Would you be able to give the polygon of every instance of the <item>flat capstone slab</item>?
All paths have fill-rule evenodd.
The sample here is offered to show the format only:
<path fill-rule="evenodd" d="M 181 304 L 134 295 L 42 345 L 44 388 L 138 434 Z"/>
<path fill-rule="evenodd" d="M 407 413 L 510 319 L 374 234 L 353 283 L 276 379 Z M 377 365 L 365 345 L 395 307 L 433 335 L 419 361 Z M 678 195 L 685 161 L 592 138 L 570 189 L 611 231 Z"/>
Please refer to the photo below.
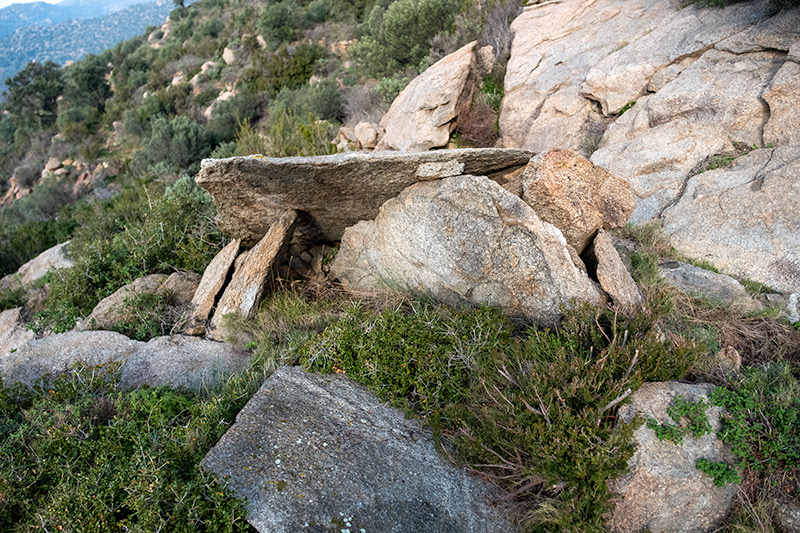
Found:
<path fill-rule="evenodd" d="M 507 518 L 508 511 L 495 503 L 504 495 L 497 488 L 448 463 L 436 450 L 431 435 L 397 410 L 384 405 L 369 391 L 342 375 L 309 374 L 297 367 L 282 367 L 271 375 L 239 414 L 235 423 L 203 460 L 201 466 L 227 479 L 234 492 L 248 501 L 248 521 L 261 533 L 348 531 L 352 533 L 415 532 L 453 532 L 508 533 L 516 530 Z"/>

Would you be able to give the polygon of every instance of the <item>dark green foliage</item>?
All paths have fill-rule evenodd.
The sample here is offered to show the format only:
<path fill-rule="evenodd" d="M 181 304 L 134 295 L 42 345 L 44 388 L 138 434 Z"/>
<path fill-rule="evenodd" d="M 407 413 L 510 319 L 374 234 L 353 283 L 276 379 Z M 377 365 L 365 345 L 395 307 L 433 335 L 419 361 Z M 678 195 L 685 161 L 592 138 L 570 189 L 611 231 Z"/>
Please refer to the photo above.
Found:
<path fill-rule="evenodd" d="M 439 416 L 444 406 L 461 401 L 471 384 L 471 371 L 477 370 L 482 361 L 511 340 L 511 325 L 499 312 L 487 309 L 465 312 L 461 312 L 424 306 L 419 306 L 406 313 L 388 310 L 376 316 L 357 307 L 353 308 L 337 323 L 329 327 L 319 339 L 306 347 L 301 356 L 306 368 L 327 372 L 342 371 L 355 380 L 375 388 L 379 395 L 395 406 L 426 418 L 432 415 Z"/>
<path fill-rule="evenodd" d="M 800 5 L 800 0 L 770 0 L 767 10 L 767 13 L 771 15 L 778 13 L 781 9 L 787 9 L 795 6 Z M 746 0 L 692 0 L 692 3 L 716 7 L 722 7 L 741 2 Z"/>
<path fill-rule="evenodd" d="M 229 100 L 219 103 L 215 106 L 209 126 L 210 133 L 215 145 L 216 144 L 233 140 L 238 129 L 243 122 L 254 119 L 260 111 L 261 105 L 261 100 L 255 93 L 248 90 L 242 90 L 241 92 Z"/>
<path fill-rule="evenodd" d="M 258 26 L 263 36 L 272 47 L 273 49 L 278 47 L 281 43 L 285 43 L 294 40 L 302 26 L 302 17 L 298 16 L 300 11 L 296 3 L 292 0 L 284 0 L 276 2 L 272 2 L 260 12 L 258 20 Z"/>
<path fill-rule="evenodd" d="M 308 102 L 309 110 L 317 117 L 324 120 L 339 122 L 343 119 L 344 113 L 344 100 L 339 86 L 335 80 L 329 79 L 325 79 L 311 87 L 308 93 Z"/>
<path fill-rule="evenodd" d="M 4 107 L 9 113 L 17 128 L 27 131 L 31 131 L 48 127 L 55 123 L 57 108 L 57 99 L 61 94 L 64 88 L 63 74 L 61 68 L 53 62 L 48 61 L 44 63 L 32 62 L 24 69 L 5 81 L 7 89 L 4 93 L 5 98 Z"/>
<path fill-rule="evenodd" d="M 143 175 L 147 173 L 149 168 L 158 164 L 165 165 L 169 169 L 175 171 L 185 171 L 194 175 L 199 169 L 199 162 L 210 153 L 211 147 L 207 132 L 202 126 L 185 116 L 178 116 L 171 120 L 159 116 L 153 121 L 150 134 L 144 139 L 142 151 L 138 153 L 131 163 L 131 171 L 138 175 Z"/>
<path fill-rule="evenodd" d="M 647 427 L 654 430 L 658 439 L 669 441 L 677 445 L 681 445 L 686 434 L 691 433 L 694 438 L 699 438 L 711 432 L 711 425 L 704 411 L 710 406 L 705 401 L 693 402 L 684 399 L 679 395 L 674 400 L 666 412 L 677 426 L 666 422 L 660 423 L 652 419 L 647 419 Z"/>
<path fill-rule="evenodd" d="M 171 325 L 167 318 L 170 313 L 169 295 L 157 293 L 138 293 L 123 301 L 122 313 L 134 315 L 135 319 L 115 324 L 111 329 L 136 340 L 146 341 L 154 337 L 169 334 Z"/>
<path fill-rule="evenodd" d="M 223 238 L 213 223 L 213 208 L 210 195 L 198 187 L 189 176 L 177 181 L 162 194 L 163 185 L 157 183 L 138 183 L 125 189 L 121 195 L 108 202 L 88 205 L 75 215 L 80 224 L 71 245 L 71 253 L 76 262 L 75 267 L 57 272 L 51 279 L 51 286 L 44 312 L 38 318 L 40 327 L 51 327 L 58 332 L 71 329 L 77 317 L 88 315 L 98 302 L 122 286 L 143 275 L 154 273 L 170 273 L 177 269 L 201 272 L 221 247 Z"/>
<path fill-rule="evenodd" d="M 26 303 L 24 292 L 21 288 L 4 288 L 0 287 L 0 312 L 22 306 Z"/>
<path fill-rule="evenodd" d="M 280 47 L 264 61 L 264 67 L 269 74 L 270 94 L 274 96 L 284 87 L 294 89 L 307 84 L 314 71 L 314 67 L 317 61 L 327 57 L 327 51 L 316 43 L 301 43 L 291 49 L 286 44 Z"/>
<path fill-rule="evenodd" d="M 330 141 L 335 130 L 333 125 L 324 121 L 318 121 L 313 114 L 298 115 L 291 108 L 271 117 L 269 134 L 270 144 L 270 155 L 274 157 L 308 156 L 332 154 L 337 152 L 337 147 Z"/>
<path fill-rule="evenodd" d="M 363 383 L 389 402 L 425 419 L 433 429 L 454 440 L 462 460 L 512 490 L 523 499 L 549 498 L 550 512 L 535 512 L 529 531 L 603 531 L 603 514 L 611 509 L 606 479 L 623 473 L 633 449 L 630 439 L 634 426 L 615 427 L 611 409 L 630 389 L 635 390 L 643 382 L 682 378 L 693 363 L 699 349 L 690 344 L 676 346 L 658 342 L 632 322 L 623 324 L 611 315 L 577 312 L 569 316 L 559 330 L 530 329 L 521 337 L 512 338 L 513 328 L 501 314 L 487 309 L 462 311 L 416 306 L 406 311 L 387 311 L 375 316 L 357 307 L 300 350 L 301 359 L 308 368 L 342 372 Z M 544 488 L 562 483 L 560 492 L 550 493 Z"/>
<path fill-rule="evenodd" d="M 0 530 L 11 532 L 42 528 L 49 531 L 99 531 L 110 532 L 139 531 L 216 532 L 253 531 L 244 520 L 245 506 L 231 496 L 224 483 L 199 468 L 199 461 L 231 423 L 254 389 L 252 382 L 239 377 L 208 398 L 194 393 L 158 388 L 121 392 L 116 389 L 116 377 L 112 369 L 77 368 L 60 378 L 52 389 L 38 388 L 34 391 L 0 388 Z"/>
<path fill-rule="evenodd" d="M 389 77 L 409 66 L 416 69 L 428 54 L 430 43 L 434 36 L 452 29 L 455 16 L 464 4 L 463 0 L 396 0 L 386 7 L 383 2 L 376 4 L 370 12 L 365 22 L 365 34 L 354 47 L 354 55 L 363 69 L 372 77 Z"/>
<path fill-rule="evenodd" d="M 797 370 L 787 363 L 770 363 L 763 366 L 746 369 L 740 378 L 728 387 L 717 388 L 711 395 L 712 403 L 725 407 L 729 412 L 722 417 L 722 428 L 719 434 L 720 439 L 731 445 L 733 453 L 737 456 L 741 467 L 761 471 L 773 472 L 781 468 L 790 469 L 800 467 L 800 382 L 796 374 Z"/>
<path fill-rule="evenodd" d="M 741 483 L 741 477 L 738 473 L 736 467 L 723 462 L 712 462 L 705 458 L 701 458 L 696 461 L 696 468 L 712 477 L 716 486 L 722 487 L 728 484 L 737 484 Z"/>
<path fill-rule="evenodd" d="M 10 206 L 0 210 L 0 277 L 15 271 L 23 264 L 50 247 L 69 239 L 77 224 L 73 218 L 71 207 L 63 208 L 69 197 L 68 185 L 50 178 L 37 185 L 31 194 L 17 201 Z"/>

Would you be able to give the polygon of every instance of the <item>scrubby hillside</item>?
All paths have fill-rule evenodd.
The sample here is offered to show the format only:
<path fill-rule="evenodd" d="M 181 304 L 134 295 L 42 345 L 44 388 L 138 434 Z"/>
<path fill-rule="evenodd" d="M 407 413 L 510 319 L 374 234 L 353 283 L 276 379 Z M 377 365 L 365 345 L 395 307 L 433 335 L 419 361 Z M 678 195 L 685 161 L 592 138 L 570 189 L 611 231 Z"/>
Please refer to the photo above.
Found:
<path fill-rule="evenodd" d="M 264 156 L 317 156 L 376 144 L 382 118 L 457 107 L 458 123 L 447 118 L 439 148 L 495 146 L 501 134 L 498 121 L 512 40 L 510 23 L 524 11 L 518 0 L 205 0 L 173 10 L 164 24 L 68 67 L 33 62 L 9 80 L 0 118 L 0 355 L 0 525 L 0 531 L 251 531 L 243 495 L 250 497 L 252 524 L 266 530 L 283 516 L 302 517 L 311 487 L 337 503 L 349 501 L 390 467 L 365 470 L 343 451 L 354 434 L 372 446 L 369 430 L 384 425 L 372 404 L 337 422 L 367 390 L 414 421 L 409 434 L 500 494 L 490 503 L 521 531 L 640 531 L 655 506 L 669 516 L 688 499 L 698 531 L 774 531 L 796 507 L 800 487 L 800 331 L 785 312 L 798 298 L 712 272 L 713 266 L 678 254 L 655 223 L 624 227 L 637 202 L 630 185 L 572 151 L 502 150 L 343 155 L 307 160 L 262 160 Z M 338 531 L 392 530 L 393 523 L 360 523 L 356 511 L 329 508 L 335 518 L 306 526 Z M 319 486 L 313 468 L 268 439 L 326 458 L 332 476 Z M 413 79 L 423 94 L 446 94 L 432 107 L 421 97 L 395 115 L 387 112 Z M 34 383 L 40 369 L 74 358 L 105 362 L 99 368 L 78 363 L 57 380 Z M 311 441 L 299 428 L 307 416 L 291 409 L 299 404 L 328 409 Z M 283 364 L 337 377 L 320 386 L 274 369 Z M 61 268 L 23 280 L 37 265 L 18 268 L 54 245 L 67 242 L 42 261 Z M 457 76 L 427 68 L 458 51 Z M 564 189 L 558 173 L 577 169 L 588 185 Z M 648 463 L 651 456 L 681 458 L 688 470 Z M 276 410 L 265 398 L 284 390 L 297 395 Z M 784 1 L 751 3 L 760 11 L 796 4 Z M 404 289 L 421 279 L 435 289 L 408 294 Z M 458 530 L 437 514 L 432 530 Z M 439 82 L 461 83 L 453 100 Z M 390 506 L 395 518 L 419 501 Z M 369 278 L 383 290 L 368 294 L 361 282 Z M 348 276 L 356 263 L 374 271 Z M 789 63 L 795 52 L 769 51 Z M 657 10 L 686 12 L 645 0 Z M 202 164 L 202 159 L 250 156 Z M 523 115 L 539 119 L 542 106 Z M 667 498 L 653 497 L 663 482 Z M 624 277 L 627 296 L 614 284 Z M 196 354 L 212 354 L 194 366 Z M 682 445 L 698 445 L 698 457 Z"/>

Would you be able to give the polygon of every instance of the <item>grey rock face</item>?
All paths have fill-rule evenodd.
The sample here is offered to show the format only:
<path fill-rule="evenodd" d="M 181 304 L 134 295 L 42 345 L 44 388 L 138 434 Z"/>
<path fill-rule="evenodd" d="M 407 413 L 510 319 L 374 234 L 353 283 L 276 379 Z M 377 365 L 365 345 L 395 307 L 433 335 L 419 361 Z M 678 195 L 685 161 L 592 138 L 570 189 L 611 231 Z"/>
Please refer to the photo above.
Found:
<path fill-rule="evenodd" d="M 610 483 L 611 489 L 622 496 L 611 516 L 609 526 L 613 532 L 637 533 L 647 529 L 664 533 L 704 532 L 714 530 L 726 516 L 738 487 L 734 485 L 717 487 L 710 476 L 696 469 L 695 462 L 700 458 L 734 464 L 734 458 L 729 449 L 715 436 L 720 427 L 721 408 L 711 406 L 706 411 L 713 432 L 697 439 L 687 434 L 682 445 L 657 439 L 655 431 L 642 424 L 634 433 L 637 449 L 628 464 L 631 472 Z M 714 389 L 714 385 L 704 384 L 694 385 L 675 382 L 646 383 L 630 397 L 630 403 L 619 410 L 620 421 L 630 423 L 637 414 L 661 422 L 673 423 L 666 411 L 677 396 L 690 401 L 708 401 L 708 394 Z"/>
<path fill-rule="evenodd" d="M 800 203 L 800 192 L 797 177 L 800 172 L 800 147 L 779 147 L 774 149 L 756 150 L 736 160 L 731 168 L 705 172 L 690 179 L 679 201 L 664 213 L 664 232 L 678 251 L 687 256 L 708 261 L 724 272 L 754 280 L 786 293 L 800 292 L 800 218 L 797 207 Z"/>
<path fill-rule="evenodd" d="M 146 385 L 154 386 L 165 385 L 198 388 L 204 385 L 213 386 L 232 372 L 242 369 L 248 362 L 250 356 L 238 352 L 228 345 L 191 337 L 177 335 L 152 339 L 146 343 L 132 340 L 120 334 L 107 331 L 87 331 L 58 334 L 29 342 L 11 354 L 0 354 L 0 373 L 5 384 L 21 383 L 32 387 L 41 377 L 54 377 L 67 371 L 77 362 L 92 366 L 122 361 L 120 386 L 125 390 Z"/>
<path fill-rule="evenodd" d="M 447 145 L 459 114 L 470 105 L 473 90 L 477 76 L 476 57 L 477 42 L 473 41 L 434 64 L 413 80 L 398 96 L 379 125 L 386 131 L 377 146 L 378 150 L 394 149 L 404 151 L 417 152 Z"/>
<path fill-rule="evenodd" d="M 17 272 L 21 283 L 25 286 L 30 286 L 41 278 L 51 270 L 73 267 L 74 262 L 67 255 L 69 241 L 57 245 L 43 252 L 20 267 Z"/>
<path fill-rule="evenodd" d="M 213 195 L 217 211 L 217 224 L 222 230 L 246 241 L 255 242 L 265 235 L 268 228 L 289 208 L 302 212 L 298 229 L 312 238 L 330 241 L 339 241 L 345 229 L 361 220 L 372 220 L 385 201 L 396 196 L 407 187 L 419 181 L 435 179 L 442 176 L 418 176 L 418 169 L 425 164 L 455 162 L 464 166 L 462 173 L 485 175 L 511 170 L 526 165 L 531 156 L 528 151 L 500 149 L 463 149 L 406 154 L 387 152 L 337 154 L 332 156 L 261 159 L 253 157 L 240 157 L 218 160 L 205 160 L 195 181 Z"/>
<path fill-rule="evenodd" d="M 714 154 L 731 150 L 733 140 L 749 146 L 762 145 L 763 127 L 770 115 L 760 98 L 785 60 L 784 53 L 771 51 L 749 53 L 743 56 L 720 50 L 709 50 L 657 93 L 642 99 L 619 120 L 610 126 L 600 148 L 592 157 L 592 161 L 605 167 L 616 176 L 629 180 L 640 198 L 644 199 L 634 215 L 636 221 L 657 216 L 680 192 L 686 177 L 695 166 Z M 657 161 L 637 160 L 634 149 L 644 143 L 657 151 Z"/>
<path fill-rule="evenodd" d="M 438 181 L 416 184 L 383 205 L 375 221 L 362 222 L 346 230 L 338 253 L 332 265 L 331 273 L 351 289 L 372 290 L 394 285 L 428 294 L 450 305 L 468 304 L 498 306 L 513 314 L 521 314 L 542 324 L 552 324 L 560 319 L 562 306 L 568 307 L 574 301 L 600 303 L 600 295 L 586 274 L 573 261 L 564 237 L 558 229 L 540 219 L 533 210 L 519 198 L 485 177 L 460 176 Z"/>
<path fill-rule="evenodd" d="M 716 303 L 737 309 L 742 312 L 752 312 L 761 310 L 763 306 L 751 297 L 740 283 L 729 276 L 717 273 L 677 261 L 668 261 L 660 265 L 661 273 L 668 282 L 680 290 L 691 295 L 698 295 L 709 299 Z"/>
<path fill-rule="evenodd" d="M 0 357 L 4 357 L 14 352 L 27 343 L 35 338 L 35 334 L 24 326 L 21 321 L 21 308 L 15 308 L 6 310 L 0 313 Z"/>
<path fill-rule="evenodd" d="M 136 279 L 131 283 L 122 287 L 99 302 L 92 312 L 88 320 L 82 321 L 78 329 L 90 329 L 110 330 L 114 325 L 135 319 L 135 310 L 125 304 L 138 295 L 149 294 L 155 294 L 163 290 L 163 286 L 169 276 L 162 274 L 153 274 Z"/>
<path fill-rule="evenodd" d="M 436 532 L 506 533 L 515 531 L 502 509 L 491 504 L 501 496 L 494 487 L 450 465 L 437 453 L 430 435 L 395 409 L 386 406 L 365 389 L 343 376 L 307 374 L 300 369 L 283 367 L 274 372 L 238 415 L 236 422 L 201 462 L 204 468 L 227 478 L 234 491 L 248 500 L 248 521 L 260 532 L 278 533 L 342 531 L 405 532 L 417 531 Z"/>
<path fill-rule="evenodd" d="M 514 39 L 504 82 L 505 91 L 499 123 L 505 147 L 522 147 L 538 152 L 554 148 L 579 149 L 584 138 L 584 128 L 589 120 L 599 117 L 592 102 L 582 94 L 587 74 L 607 57 L 662 25 L 669 16 L 677 10 L 678 1 L 628 0 L 613 0 L 600 2 L 544 2 L 529 6 L 511 25 Z"/>

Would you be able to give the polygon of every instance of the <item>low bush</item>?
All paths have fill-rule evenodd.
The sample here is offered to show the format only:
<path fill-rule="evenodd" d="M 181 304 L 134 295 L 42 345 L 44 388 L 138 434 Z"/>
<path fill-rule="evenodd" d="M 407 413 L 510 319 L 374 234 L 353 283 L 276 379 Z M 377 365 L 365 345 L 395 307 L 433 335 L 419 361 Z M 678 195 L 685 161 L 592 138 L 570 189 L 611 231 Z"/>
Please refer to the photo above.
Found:
<path fill-rule="evenodd" d="M 333 154 L 337 152 L 337 147 L 331 142 L 336 128 L 326 121 L 317 120 L 312 113 L 301 117 L 291 109 L 282 111 L 279 115 L 270 117 L 270 129 L 269 133 L 270 147 L 270 155 L 274 157 L 308 156 Z"/>
<path fill-rule="evenodd" d="M 109 201 L 86 206 L 75 215 L 81 226 L 76 231 L 70 250 L 75 262 L 74 268 L 56 271 L 52 276 L 50 289 L 44 312 L 38 316 L 39 327 L 49 327 L 56 331 L 66 331 L 72 328 L 78 317 L 88 315 L 99 301 L 138 277 L 153 273 L 170 273 L 176 270 L 201 272 L 223 244 L 223 237 L 213 222 L 213 207 L 210 195 L 200 189 L 188 175 L 166 188 L 159 182 L 139 182 L 128 187 L 117 197 Z"/>
<path fill-rule="evenodd" d="M 558 330 L 527 329 L 521 332 L 501 313 L 487 309 L 460 311 L 414 304 L 408 309 L 390 309 L 374 315 L 357 306 L 298 351 L 305 368 L 327 372 L 342 372 L 372 389 L 382 398 L 427 422 L 440 437 L 447 437 L 456 444 L 460 460 L 506 488 L 528 511 L 526 530 L 603 531 L 603 515 L 612 508 L 606 479 L 623 473 L 634 448 L 630 442 L 633 426 L 616 427 L 612 409 L 644 382 L 684 378 L 705 348 L 690 342 L 676 344 L 658 341 L 635 321 L 624 322 L 612 315 L 586 311 L 572 313 Z"/>
<path fill-rule="evenodd" d="M 125 392 L 116 389 L 117 378 L 113 368 L 77 368 L 58 379 L 52 388 L 41 387 L 31 390 L 0 388 L 0 531 L 96 531 L 113 532 L 136 531 L 217 532 L 254 531 L 244 519 L 245 505 L 232 497 L 224 482 L 200 469 L 199 461 L 233 421 L 235 415 L 259 384 L 246 377 L 237 377 L 207 395 L 158 387 Z"/>

